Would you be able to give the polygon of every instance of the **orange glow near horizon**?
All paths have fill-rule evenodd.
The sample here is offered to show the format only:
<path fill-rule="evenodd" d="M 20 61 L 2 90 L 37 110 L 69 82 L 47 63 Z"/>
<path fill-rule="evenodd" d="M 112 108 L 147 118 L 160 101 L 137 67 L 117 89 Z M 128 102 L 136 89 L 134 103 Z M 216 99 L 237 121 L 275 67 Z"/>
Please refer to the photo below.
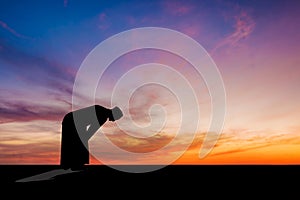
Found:
<path fill-rule="evenodd" d="M 272 138 L 249 138 L 245 140 L 239 138 L 235 138 L 234 134 L 223 134 L 214 148 L 205 158 L 199 159 L 199 152 L 202 144 L 203 134 L 200 134 L 195 137 L 194 141 L 186 151 L 177 160 L 169 164 L 182 165 L 225 165 L 229 164 L 248 165 L 271 165 L 300 164 L 300 160 L 299 156 L 300 152 L 300 140 L 295 132 L 294 134 L 288 133 L 290 134 L 282 134 Z M 2 158 L 2 164 L 52 164 L 57 165 L 59 164 L 60 148 L 59 142 L 44 144 L 41 142 L 34 143 L 19 141 L 13 141 L 9 142 L 1 142 L 1 144 L 5 144 L 15 146 L 15 150 L 8 153 L 6 158 Z M 91 155 L 90 160 L 90 165 L 102 165 L 101 161 Z M 157 154 L 157 159 L 152 162 L 151 161 L 147 164 L 159 164 L 159 157 L 164 155 Z M 135 148 L 147 152 L 149 149 L 142 150 L 138 145 L 134 147 L 129 145 L 128 148 Z M 41 150 L 48 147 L 54 150 L 41 152 Z M 112 164 L 123 164 L 121 160 L 118 162 L 112 162 Z M 136 162 L 136 164 L 145 164 L 142 162 Z M 268 133 L 263 134 L 268 136 Z"/>

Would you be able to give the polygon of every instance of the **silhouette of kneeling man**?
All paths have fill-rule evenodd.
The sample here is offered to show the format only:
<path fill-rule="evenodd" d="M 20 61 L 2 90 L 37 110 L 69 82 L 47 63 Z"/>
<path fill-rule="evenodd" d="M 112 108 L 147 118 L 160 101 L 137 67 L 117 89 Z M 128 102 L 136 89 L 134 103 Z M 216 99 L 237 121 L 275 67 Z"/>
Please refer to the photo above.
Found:
<path fill-rule="evenodd" d="M 99 105 L 92 106 L 81 109 L 71 112 L 67 113 L 64 117 L 62 123 L 61 149 L 60 164 L 62 168 L 67 169 L 69 168 L 74 169 L 81 169 L 85 164 L 89 164 L 89 154 L 88 141 L 107 120 L 114 121 L 119 119 L 124 115 L 119 107 L 115 107 L 112 109 L 108 109 Z"/>

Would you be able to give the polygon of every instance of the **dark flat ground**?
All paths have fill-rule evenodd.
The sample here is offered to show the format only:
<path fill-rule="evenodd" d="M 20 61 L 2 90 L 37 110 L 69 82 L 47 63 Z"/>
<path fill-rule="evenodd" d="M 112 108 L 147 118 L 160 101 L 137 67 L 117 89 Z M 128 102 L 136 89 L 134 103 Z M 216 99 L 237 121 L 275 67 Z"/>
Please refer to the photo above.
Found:
<path fill-rule="evenodd" d="M 17 188 L 30 188 L 35 191 L 37 187 L 51 188 L 61 188 L 74 186 L 79 187 L 91 186 L 98 188 L 102 193 L 112 189 L 123 188 L 128 188 L 134 190 L 137 188 L 144 190 L 168 191 L 174 193 L 181 192 L 185 187 L 185 190 L 204 192 L 208 189 L 215 189 L 218 194 L 218 190 L 226 189 L 227 192 L 231 192 L 244 190 L 252 193 L 256 191 L 269 191 L 272 193 L 287 187 L 290 193 L 295 188 L 299 192 L 300 174 L 300 165 L 204 165 L 171 165 L 163 167 L 158 170 L 145 173 L 129 173 L 117 170 L 108 166 L 102 165 L 93 165 L 85 166 L 82 171 L 67 174 L 57 175 L 51 179 L 22 182 L 17 182 L 33 176 L 51 171 L 63 170 L 57 165 L 0 165 L 0 170 L 1 184 L 2 188 L 6 186 Z M 138 168 L 146 166 L 134 166 Z M 119 194 L 117 189 L 115 193 Z"/>

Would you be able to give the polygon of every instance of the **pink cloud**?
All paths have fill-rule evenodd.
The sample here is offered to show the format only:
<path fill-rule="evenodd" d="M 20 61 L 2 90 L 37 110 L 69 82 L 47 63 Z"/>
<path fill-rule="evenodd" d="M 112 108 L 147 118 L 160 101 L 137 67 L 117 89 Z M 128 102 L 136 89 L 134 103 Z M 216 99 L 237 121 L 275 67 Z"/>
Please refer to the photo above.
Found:
<path fill-rule="evenodd" d="M 69 108 L 70 110 L 70 105 L 66 106 L 66 108 L 63 108 L 58 106 L 48 105 L 44 105 L 36 103 L 32 103 L 24 101 L 20 101 L 13 103 L 7 101 L 1 101 L 0 104 L 0 109 L 1 115 L 0 120 L 0 124 L 11 122 L 25 122 L 37 120 L 38 120 L 61 121 L 63 117 L 68 111 Z M 70 103 L 66 102 L 64 103 L 68 104 Z"/>
<path fill-rule="evenodd" d="M 200 26 L 199 24 L 187 25 L 183 24 L 185 25 L 181 25 L 181 26 L 179 25 L 178 29 L 185 34 L 193 38 L 195 38 L 199 36 L 200 34 L 200 30 L 201 32 Z"/>
<path fill-rule="evenodd" d="M 68 0 L 64 0 L 64 7 L 67 7 L 68 5 Z"/>
<path fill-rule="evenodd" d="M 173 1 L 165 1 L 163 4 L 164 7 L 167 12 L 171 14 L 176 16 L 180 16 L 184 15 L 188 13 L 192 10 L 192 6 L 184 4 L 183 2 Z"/>
<path fill-rule="evenodd" d="M 105 21 L 107 17 L 106 13 L 100 13 L 99 16 L 100 21 Z"/>
<path fill-rule="evenodd" d="M 234 21 L 234 31 L 218 43 L 217 44 L 213 50 L 210 52 L 213 54 L 219 49 L 225 46 L 235 46 L 243 39 L 244 39 L 248 38 L 253 31 L 255 27 L 255 23 L 253 19 L 249 15 L 246 11 L 240 11 L 239 14 L 233 17 Z M 229 18 L 228 17 L 225 16 L 225 19 Z"/>
<path fill-rule="evenodd" d="M 98 25 L 99 29 L 103 30 L 107 30 L 111 25 L 108 19 L 108 17 L 106 13 L 102 12 L 103 13 L 100 13 L 98 17 L 100 22 L 99 27 Z"/>
<path fill-rule="evenodd" d="M 19 33 L 9 26 L 4 22 L 0 20 L 0 26 L 4 29 L 8 31 L 14 35 L 14 36 L 25 39 L 30 39 L 30 38 Z"/>
<path fill-rule="evenodd" d="M 129 25 L 133 25 L 136 24 L 136 19 L 132 16 L 128 16 L 127 15 L 126 20 Z"/>

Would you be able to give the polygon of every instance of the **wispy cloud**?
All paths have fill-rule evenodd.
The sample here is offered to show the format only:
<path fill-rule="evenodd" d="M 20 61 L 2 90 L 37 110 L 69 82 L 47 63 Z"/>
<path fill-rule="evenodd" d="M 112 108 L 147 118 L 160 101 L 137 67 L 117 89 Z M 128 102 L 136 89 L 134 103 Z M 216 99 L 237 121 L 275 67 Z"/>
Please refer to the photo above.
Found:
<path fill-rule="evenodd" d="M 0 162 L 9 164 L 20 163 L 34 164 L 41 163 L 50 163 L 57 164 L 59 163 L 60 137 L 60 124 L 52 121 L 39 120 L 41 121 L 29 122 L 15 122 L 0 124 L 0 133 L 1 131 L 0 140 Z"/>
<path fill-rule="evenodd" d="M 0 148 L 2 153 L 0 153 L 0 162 L 2 163 L 13 164 L 36 164 L 40 163 L 51 164 L 58 164 L 59 162 L 59 143 L 54 144 L 50 143 L 32 142 L 34 143 L 22 144 L 9 144 L 5 145 L 0 143 Z"/>
<path fill-rule="evenodd" d="M 19 49 L 14 48 L 10 46 L 3 46 L 2 55 L 1 53 L 0 59 L 10 64 L 10 70 L 14 70 L 24 76 L 34 80 L 40 79 L 40 81 L 49 79 L 54 78 L 59 79 L 63 79 L 68 81 L 72 80 L 74 74 L 70 74 L 68 70 L 64 70 L 68 68 L 67 67 L 43 57 L 31 55 Z"/>
<path fill-rule="evenodd" d="M 63 1 L 64 7 L 67 7 L 69 2 L 68 0 L 65 0 Z"/>
<path fill-rule="evenodd" d="M 260 130 L 248 130 L 235 130 L 224 133 L 220 138 L 218 142 L 219 146 L 215 149 L 213 151 L 210 156 L 212 157 L 222 155 L 222 156 L 231 154 L 247 152 L 249 151 L 262 149 L 267 147 L 267 148 L 278 145 L 284 145 L 295 144 L 300 145 L 300 141 L 298 137 L 297 132 L 281 133 L 278 131 L 272 130 L 274 131 L 268 130 L 264 131 Z"/>
<path fill-rule="evenodd" d="M 255 23 L 251 16 L 244 10 L 242 10 L 238 9 L 240 10 L 238 14 L 234 16 L 233 17 L 234 22 L 233 29 L 234 27 L 234 31 L 219 42 L 211 52 L 213 54 L 218 50 L 223 47 L 230 47 L 238 45 L 239 42 L 244 39 L 248 38 L 252 32 L 253 32 L 255 27 Z"/>
<path fill-rule="evenodd" d="M 157 134 L 151 137 L 145 138 L 139 138 L 130 136 L 124 133 L 118 132 L 120 133 L 110 135 L 108 136 L 109 138 L 114 144 L 123 149 L 130 152 L 141 153 L 145 153 L 154 151 L 159 149 L 163 147 L 170 142 L 173 138 L 171 135 Z"/>
<path fill-rule="evenodd" d="M 0 86 L 0 111 L 1 109 L 0 123 L 15 121 L 27 121 L 40 119 L 51 120 L 59 120 L 63 113 L 70 109 L 73 81 L 75 74 L 73 70 L 66 66 L 43 57 L 29 54 L 21 50 L 5 44 L 2 42 L 3 48 L 0 55 L 0 59 L 6 68 L 2 70 L 8 71 L 16 77 L 16 85 L 25 85 L 28 87 L 22 87 L 11 85 L 8 88 L 4 86 Z"/>
<path fill-rule="evenodd" d="M 189 13 L 193 8 L 194 7 L 190 5 L 185 2 L 181 1 L 164 1 L 163 4 L 163 6 L 167 13 L 169 13 L 176 16 L 181 16 Z"/>
<path fill-rule="evenodd" d="M 100 13 L 98 17 L 99 19 L 99 26 L 98 24 L 99 29 L 104 30 L 102 31 L 109 29 L 111 25 L 111 21 L 110 23 L 107 13 L 103 12 L 101 13 Z"/>
<path fill-rule="evenodd" d="M 8 25 L 8 24 L 3 21 L 0 20 L 0 25 L 1 27 L 9 32 L 15 36 L 19 38 L 26 39 L 31 39 L 31 38 L 26 36 L 19 33 Z"/>
<path fill-rule="evenodd" d="M 64 115 L 70 110 L 69 106 L 64 107 L 60 107 L 53 105 L 45 105 L 31 102 L 21 101 L 8 102 L 8 101 L 1 100 L 0 105 L 0 114 L 1 112 L 0 120 L 0 124 L 4 123 L 20 121 L 25 121 L 44 120 L 57 121 L 61 121 Z"/>
<path fill-rule="evenodd" d="M 20 80 L 26 83 L 41 86 L 47 86 L 48 89 L 51 88 L 60 92 L 70 94 L 72 93 L 72 85 L 75 75 L 74 71 L 69 69 L 69 67 L 40 56 L 32 55 L 26 52 L 6 44 L 2 41 L 2 48 L 0 56 L 0 60 L 4 61 L 4 63 L 8 64 L 7 70 L 14 73 L 18 78 Z"/>
<path fill-rule="evenodd" d="M 105 134 L 114 145 L 123 151 L 116 151 L 116 149 L 112 149 L 111 146 L 107 146 L 107 143 L 99 143 L 101 135 L 97 136 L 90 144 L 90 152 L 96 157 L 107 162 L 118 164 L 116 163 L 148 164 L 161 164 L 168 160 L 176 159 L 176 155 L 177 156 L 184 152 L 184 148 L 190 145 L 189 141 L 183 136 L 174 140 L 174 135 L 161 132 L 154 135 L 150 137 L 145 138 L 141 138 L 135 137 L 118 132 L 110 135 Z M 92 159 L 94 163 L 100 163 L 96 159 Z M 123 152 L 128 152 L 128 154 L 126 153 Z M 129 155 L 132 154 L 132 156 Z"/>

